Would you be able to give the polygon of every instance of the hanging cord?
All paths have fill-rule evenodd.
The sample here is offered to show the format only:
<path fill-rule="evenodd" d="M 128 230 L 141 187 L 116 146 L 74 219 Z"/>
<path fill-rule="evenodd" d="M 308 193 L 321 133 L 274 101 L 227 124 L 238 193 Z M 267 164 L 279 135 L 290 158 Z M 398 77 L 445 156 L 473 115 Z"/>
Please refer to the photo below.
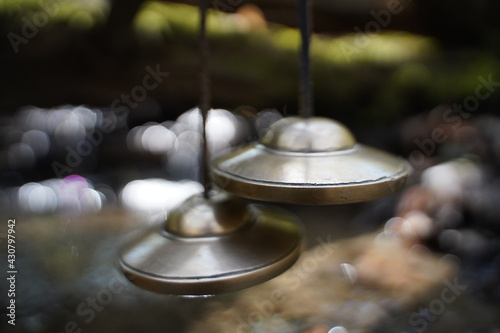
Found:
<path fill-rule="evenodd" d="M 209 153 L 208 149 L 206 128 L 209 108 L 210 110 L 211 98 L 209 66 L 208 61 L 209 57 L 208 38 L 207 40 L 206 28 L 208 0 L 200 0 L 200 37 L 199 44 L 200 50 L 199 54 L 200 72 L 200 108 L 202 116 L 202 142 L 200 168 L 200 181 L 204 187 L 204 196 L 207 197 L 210 190 L 210 177 L 208 168 L 209 162 Z"/>
<path fill-rule="evenodd" d="M 308 0 L 297 0 L 299 25 L 300 29 L 302 45 L 301 46 L 300 58 L 301 68 L 300 93 L 300 114 L 305 118 L 310 118 L 313 114 L 313 97 L 310 66 L 310 40 L 312 28 L 310 1 Z"/>

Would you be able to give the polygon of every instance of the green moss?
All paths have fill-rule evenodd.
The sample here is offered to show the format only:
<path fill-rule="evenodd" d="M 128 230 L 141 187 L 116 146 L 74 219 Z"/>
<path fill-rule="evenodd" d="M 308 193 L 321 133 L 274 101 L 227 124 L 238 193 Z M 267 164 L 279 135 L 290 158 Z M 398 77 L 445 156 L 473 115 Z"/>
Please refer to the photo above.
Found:
<path fill-rule="evenodd" d="M 334 117 L 339 113 L 349 113 L 353 118 L 380 122 L 408 113 L 446 103 L 461 102 L 463 98 L 475 92 L 479 76 L 492 75 L 497 81 L 500 77 L 500 64 L 490 51 L 461 50 L 454 53 L 442 50 L 434 39 L 404 32 L 385 32 L 378 34 L 369 35 L 363 39 L 353 33 L 339 36 L 313 35 L 311 47 L 311 55 L 317 113 Z M 237 107 L 242 104 L 250 104 L 257 108 L 293 105 L 297 101 L 298 85 L 300 35 L 298 30 L 270 23 L 267 29 L 248 29 L 236 16 L 210 10 L 208 18 L 208 31 L 210 42 L 210 58 L 214 99 L 224 105 Z M 189 87 L 196 86 L 194 80 L 196 71 L 199 27 L 199 9 L 193 6 L 155 1 L 145 2 L 134 22 L 142 44 L 152 39 L 163 45 L 155 55 L 177 74 L 176 79 Z M 83 1 L 67 1 L 52 18 L 50 22 L 61 22 L 80 29 L 90 29 L 100 22 L 105 21 L 108 9 L 104 4 L 92 7 Z M 28 18 L 41 7 L 37 0 L 3 0 L 0 4 L 0 11 L 16 19 L 26 14 Z M 180 90 L 186 99 L 196 99 L 196 90 Z"/>

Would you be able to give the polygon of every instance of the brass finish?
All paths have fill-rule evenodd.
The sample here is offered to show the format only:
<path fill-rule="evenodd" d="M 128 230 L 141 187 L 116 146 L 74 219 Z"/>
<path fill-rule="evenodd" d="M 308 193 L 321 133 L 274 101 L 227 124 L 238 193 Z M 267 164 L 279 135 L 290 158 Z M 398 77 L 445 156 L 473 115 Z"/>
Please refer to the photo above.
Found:
<path fill-rule="evenodd" d="M 233 291 L 259 284 L 280 274 L 293 265 L 300 255 L 303 245 L 303 229 L 298 219 L 281 210 L 273 209 L 260 205 L 246 205 L 239 199 L 225 195 L 219 195 L 208 200 L 198 195 L 191 198 L 169 215 L 165 223 L 133 240 L 125 246 L 121 254 L 121 267 L 127 277 L 135 284 L 143 288 L 160 293 L 179 295 L 208 295 Z"/>
<path fill-rule="evenodd" d="M 171 212 L 165 224 L 165 230 L 172 234 L 189 237 L 198 237 L 228 234 L 236 231 L 245 225 L 251 217 L 245 203 L 241 200 L 237 198 L 223 193 L 219 193 L 208 200 L 200 195 L 193 196 L 187 200 L 179 207 L 175 210 Z"/>
<path fill-rule="evenodd" d="M 410 165 L 404 160 L 382 151 L 356 143 L 350 131 L 341 124 L 330 119 L 317 117 L 305 118 L 290 117 L 282 119 L 271 126 L 263 138 L 262 143 L 254 143 L 227 156 L 217 159 L 212 166 L 212 175 L 214 183 L 222 189 L 237 195 L 260 200 L 304 204 L 331 204 L 356 202 L 374 199 L 395 193 L 403 187 L 411 169 Z"/>
<path fill-rule="evenodd" d="M 272 125 L 266 132 L 262 139 L 262 143 L 266 146 L 274 149 L 292 152 L 304 152 L 308 153 L 315 152 L 328 152 L 351 148 L 356 144 L 356 140 L 350 131 L 342 123 L 330 119 L 319 117 L 307 118 L 307 119 L 295 117 L 283 118 Z"/>

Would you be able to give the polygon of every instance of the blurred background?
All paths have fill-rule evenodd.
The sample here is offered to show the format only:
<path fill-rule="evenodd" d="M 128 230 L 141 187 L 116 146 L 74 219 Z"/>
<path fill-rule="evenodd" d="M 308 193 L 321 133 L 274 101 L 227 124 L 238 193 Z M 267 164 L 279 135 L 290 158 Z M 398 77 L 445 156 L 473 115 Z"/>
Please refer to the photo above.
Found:
<path fill-rule="evenodd" d="M 18 324 L 13 328 L 5 323 L 6 285 L 1 284 L 1 327 L 19 332 L 68 331 L 67 322 L 74 321 L 82 331 L 103 332 L 253 332 L 342 332 L 415 331 L 499 332 L 500 226 L 500 112 L 500 4 L 496 1 L 448 0 L 436 1 L 385 0 L 313 1 L 314 34 L 311 49 L 315 114 L 343 121 L 361 142 L 386 150 L 409 160 L 415 170 L 402 194 L 368 203 L 326 207 L 283 206 L 301 217 L 308 229 L 309 249 L 313 254 L 320 236 L 343 249 L 326 264 L 300 277 L 301 289 L 290 291 L 288 301 L 259 310 L 269 288 L 286 288 L 287 280 L 275 280 L 261 288 L 208 299 L 189 300 L 151 294 L 126 283 L 113 265 L 121 238 L 130 231 L 146 227 L 193 193 L 200 192 L 199 173 L 200 117 L 196 109 L 199 99 L 198 1 L 91 0 L 0 0 L 0 163 L 1 245 L 6 248 L 7 219 L 18 220 Z M 209 146 L 213 159 L 257 138 L 271 124 L 282 117 L 297 114 L 299 68 L 296 2 L 292 0 L 211 0 L 208 25 L 213 110 L 207 124 Z M 124 289 L 92 317 L 77 311 L 113 281 L 123 283 Z M 431 306 L 446 284 L 455 279 L 468 282 L 467 292 L 440 312 Z M 418 255 L 419 266 L 386 251 L 365 248 L 365 244 L 395 244 Z M 293 298 L 311 300 L 310 311 L 297 311 L 304 306 Z M 422 268 L 446 258 L 439 269 Z M 6 265 L 8 252 L 1 250 L 0 259 Z"/>

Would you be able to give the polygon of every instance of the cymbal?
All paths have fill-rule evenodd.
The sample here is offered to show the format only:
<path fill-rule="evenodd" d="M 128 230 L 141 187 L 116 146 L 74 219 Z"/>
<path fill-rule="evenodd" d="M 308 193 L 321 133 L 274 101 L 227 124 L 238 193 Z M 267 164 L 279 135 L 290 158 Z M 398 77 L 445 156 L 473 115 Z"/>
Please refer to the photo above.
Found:
<path fill-rule="evenodd" d="M 207 199 L 200 195 L 193 196 L 172 212 L 164 223 L 130 240 L 122 249 L 120 263 L 123 271 L 129 280 L 140 287 L 160 293 L 179 295 L 209 295 L 233 291 L 249 287 L 266 281 L 280 274 L 293 265 L 298 258 L 303 248 L 303 227 L 297 218 L 286 211 L 257 204 L 248 205 L 240 199 L 226 193 L 220 193 Z"/>
<path fill-rule="evenodd" d="M 327 118 L 317 117 L 306 118 L 288 117 L 280 120 L 271 125 L 260 142 L 253 143 L 228 155 L 215 160 L 211 167 L 212 180 L 219 188 L 239 196 L 260 200 L 301 204 L 335 204 L 357 202 L 375 199 L 392 194 L 402 189 L 412 168 L 405 160 L 380 150 L 357 143 L 353 135 L 343 124 Z"/>

